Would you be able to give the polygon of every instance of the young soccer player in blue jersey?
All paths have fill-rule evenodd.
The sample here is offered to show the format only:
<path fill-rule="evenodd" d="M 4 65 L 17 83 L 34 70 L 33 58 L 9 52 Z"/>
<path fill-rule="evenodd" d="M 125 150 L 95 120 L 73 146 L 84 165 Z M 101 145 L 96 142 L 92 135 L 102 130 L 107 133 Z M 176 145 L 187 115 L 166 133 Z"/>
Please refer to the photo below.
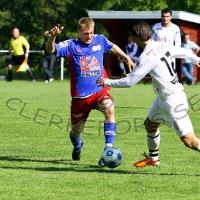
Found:
<path fill-rule="evenodd" d="M 55 45 L 55 39 L 57 35 L 61 33 L 64 27 L 57 25 L 51 29 L 51 35 L 47 42 L 46 49 L 49 52 L 55 52 L 56 56 L 67 58 L 70 65 L 71 83 L 71 95 L 72 99 L 71 104 L 71 123 L 72 127 L 70 133 L 70 139 L 74 147 L 72 153 L 72 160 L 80 160 L 81 152 L 83 146 L 83 142 L 81 139 L 81 135 L 86 121 L 92 109 L 98 110 L 104 114 L 105 118 L 104 127 L 105 145 L 104 150 L 113 146 L 116 133 L 116 124 L 115 120 L 113 99 L 110 94 L 108 87 L 98 87 L 96 80 L 100 77 L 107 77 L 107 75 L 103 65 L 103 57 L 105 51 L 110 52 L 127 60 L 127 63 L 130 69 L 134 69 L 134 64 L 130 58 L 116 45 L 109 41 L 105 36 L 94 34 L 95 23 L 91 18 L 83 17 L 78 22 L 78 38 L 66 40 Z M 102 159 L 100 159 L 98 163 L 101 167 L 105 167 Z"/>

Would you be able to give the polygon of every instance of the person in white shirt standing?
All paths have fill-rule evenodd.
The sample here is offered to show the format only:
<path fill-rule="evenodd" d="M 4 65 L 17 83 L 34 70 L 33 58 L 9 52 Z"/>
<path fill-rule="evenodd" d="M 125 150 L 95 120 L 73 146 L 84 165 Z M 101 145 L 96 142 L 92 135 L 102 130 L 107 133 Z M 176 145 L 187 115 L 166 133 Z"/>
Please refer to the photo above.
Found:
<path fill-rule="evenodd" d="M 96 83 L 100 86 L 119 87 L 117 88 L 131 87 L 140 81 L 148 73 L 152 79 L 152 86 L 157 95 L 157 97 L 151 107 L 144 124 L 147 134 L 147 143 L 149 151 L 149 154 L 144 154 L 145 159 L 134 163 L 134 166 L 141 168 L 150 165 L 159 165 L 160 163 L 159 157 L 160 135 L 159 125 L 166 125 L 170 127 L 173 127 L 178 136 L 186 146 L 193 150 L 200 151 L 200 140 L 194 133 L 194 129 L 188 114 L 189 108 L 186 95 L 183 90 L 184 89 L 181 83 L 179 83 L 175 67 L 172 58 L 188 58 L 196 65 L 200 68 L 200 57 L 197 57 L 193 52 L 178 46 L 173 46 L 164 42 L 157 42 L 151 39 L 151 31 L 148 24 L 145 21 L 138 19 L 130 21 L 127 27 L 129 32 L 140 49 L 144 49 L 143 50 L 133 70 L 128 77 L 123 78 L 116 80 L 107 79 L 103 78 L 99 78 Z"/>
<path fill-rule="evenodd" d="M 197 83 L 196 79 L 193 76 L 193 71 L 194 65 L 191 60 L 190 60 L 187 58 L 186 57 L 183 61 L 182 68 L 182 72 L 185 76 L 186 80 L 186 84 L 189 85 L 196 85 Z M 184 37 L 183 41 L 181 45 L 182 47 L 194 52 L 195 54 L 199 54 L 198 53 L 200 49 L 200 47 L 194 42 L 190 40 L 190 36 L 189 34 L 185 34 Z"/>
<path fill-rule="evenodd" d="M 152 39 L 156 41 L 169 43 L 170 44 L 176 46 L 181 46 L 181 35 L 180 28 L 175 24 L 171 22 L 172 16 L 172 11 L 170 8 L 166 8 L 162 10 L 161 11 L 161 16 L 162 22 L 158 23 L 155 24 L 152 28 Z M 176 67 L 176 62 L 175 58 L 173 60 Z"/>
<path fill-rule="evenodd" d="M 168 8 L 166 8 L 161 11 L 161 16 L 162 22 L 158 23 L 155 24 L 152 28 L 152 39 L 156 41 L 162 42 L 166 42 L 172 45 L 177 46 L 181 46 L 181 36 L 180 29 L 178 26 L 171 22 L 172 16 L 172 10 Z"/>

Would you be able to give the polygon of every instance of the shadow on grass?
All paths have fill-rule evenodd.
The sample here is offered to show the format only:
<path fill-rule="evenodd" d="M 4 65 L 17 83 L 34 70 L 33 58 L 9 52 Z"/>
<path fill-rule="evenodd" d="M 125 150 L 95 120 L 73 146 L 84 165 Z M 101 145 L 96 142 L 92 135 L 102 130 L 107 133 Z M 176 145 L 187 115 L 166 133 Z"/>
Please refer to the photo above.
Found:
<path fill-rule="evenodd" d="M 32 170 L 41 171 L 52 172 L 59 171 L 66 172 L 70 171 L 79 172 L 92 172 L 109 173 L 132 174 L 132 172 L 123 170 L 116 169 L 102 168 L 96 164 L 97 165 L 84 164 L 80 162 L 67 159 L 55 160 L 48 160 L 34 159 L 15 157 L 9 156 L 0 156 L 0 161 L 16 162 L 15 166 L 9 166 L 8 164 L 6 167 L 4 163 L 4 165 L 0 165 L 0 168 L 5 169 L 15 169 Z M 33 163 L 46 163 L 54 165 L 59 165 L 59 164 L 63 166 L 60 166 L 50 167 L 35 167 L 34 168 Z M 19 163 L 26 162 L 30 162 L 32 166 L 29 167 L 25 166 L 19 166 L 18 161 Z M 65 166 L 64 167 L 63 165 L 67 165 Z"/>
<path fill-rule="evenodd" d="M 66 164 L 66 161 L 70 161 L 68 160 L 63 160 L 65 159 L 57 160 L 40 160 L 25 158 L 16 157 L 8 156 L 10 157 L 6 156 L 0 156 L 0 161 L 4 161 L 19 162 L 35 162 L 46 163 L 61 164 Z"/>
<path fill-rule="evenodd" d="M 116 169 L 102 168 L 96 164 L 97 165 L 84 164 L 80 162 L 67 159 L 53 160 L 49 160 L 33 159 L 16 157 L 0 156 L 0 161 L 17 162 L 26 162 L 30 162 L 32 166 L 28 167 L 19 166 L 16 162 L 16 166 L 10 166 L 0 165 L 0 168 L 5 169 L 11 169 L 16 170 L 14 169 L 31 170 L 41 171 L 52 172 L 67 172 L 71 171 L 76 172 L 82 172 L 80 173 L 87 172 L 95 172 L 104 173 L 123 174 L 144 175 L 153 175 L 151 174 L 159 175 L 163 176 L 161 175 L 168 176 L 166 175 L 173 176 L 200 176 L 200 174 L 192 174 L 173 172 L 168 172 L 170 173 L 155 171 L 157 172 L 153 172 L 151 169 L 147 171 L 147 168 L 143 169 L 137 169 L 133 168 L 133 170 L 120 170 L 120 167 Z M 34 168 L 33 163 L 46 163 L 56 165 L 63 165 L 61 166 L 49 167 L 35 167 Z M 64 165 L 66 165 L 66 166 L 62 166 Z"/>

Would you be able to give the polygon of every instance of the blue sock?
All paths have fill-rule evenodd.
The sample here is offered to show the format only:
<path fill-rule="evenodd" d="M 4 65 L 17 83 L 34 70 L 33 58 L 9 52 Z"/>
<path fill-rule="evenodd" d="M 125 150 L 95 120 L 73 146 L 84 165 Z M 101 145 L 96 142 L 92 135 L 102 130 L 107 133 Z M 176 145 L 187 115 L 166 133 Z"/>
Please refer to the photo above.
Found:
<path fill-rule="evenodd" d="M 71 131 L 70 134 L 70 139 L 74 147 L 74 151 L 80 151 L 82 147 L 82 145 L 81 136 L 79 136 L 76 138 L 75 138 L 71 135 Z"/>
<path fill-rule="evenodd" d="M 108 148 L 113 146 L 115 138 L 116 132 L 116 123 L 112 122 L 108 122 L 107 124 L 105 121 L 104 126 L 104 130 L 105 142 L 105 146 L 104 150 L 108 149 Z"/>

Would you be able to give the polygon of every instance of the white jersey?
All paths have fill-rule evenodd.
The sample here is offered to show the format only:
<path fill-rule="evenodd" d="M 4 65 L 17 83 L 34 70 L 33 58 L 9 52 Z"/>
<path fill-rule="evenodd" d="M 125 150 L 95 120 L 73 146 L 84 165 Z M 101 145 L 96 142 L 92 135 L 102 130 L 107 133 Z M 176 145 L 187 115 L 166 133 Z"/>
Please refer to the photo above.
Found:
<path fill-rule="evenodd" d="M 156 23 L 152 28 L 152 39 L 156 41 L 169 43 L 169 44 L 177 46 L 181 46 L 181 37 L 180 30 L 178 26 L 172 23 L 171 24 L 171 25 L 167 27 L 164 27 L 160 24 L 162 23 Z"/>
<path fill-rule="evenodd" d="M 139 57 L 134 70 L 130 74 L 129 76 L 118 80 L 113 80 L 107 79 L 104 83 L 105 86 L 118 87 L 130 87 L 137 83 L 144 77 L 148 74 L 151 76 L 152 80 L 153 87 L 159 96 L 166 97 L 175 93 L 183 90 L 183 85 L 178 82 L 178 78 L 172 58 L 183 58 L 188 57 L 194 64 L 198 64 L 200 57 L 198 57 L 192 52 L 188 50 L 183 48 L 170 45 L 164 42 L 156 42 L 152 40 L 152 41 L 148 43 Z"/>

